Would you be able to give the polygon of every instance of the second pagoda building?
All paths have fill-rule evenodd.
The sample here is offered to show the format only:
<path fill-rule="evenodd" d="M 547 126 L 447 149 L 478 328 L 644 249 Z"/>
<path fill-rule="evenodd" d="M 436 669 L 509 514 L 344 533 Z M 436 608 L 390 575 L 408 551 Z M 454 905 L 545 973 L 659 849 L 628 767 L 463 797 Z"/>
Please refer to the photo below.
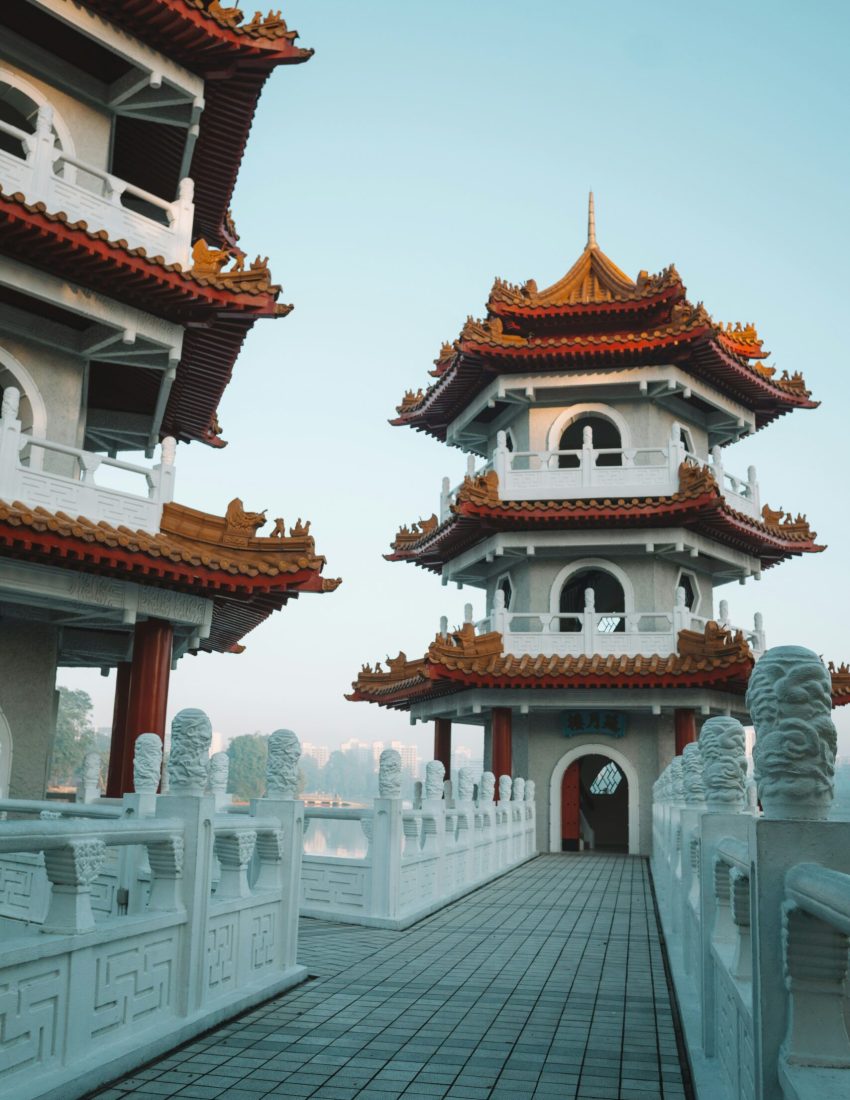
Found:
<path fill-rule="evenodd" d="M 765 643 L 760 615 L 746 630 L 732 626 L 725 600 L 715 603 L 715 586 L 746 580 L 791 556 L 822 551 L 805 517 L 771 509 L 762 498 L 754 468 L 743 474 L 726 467 L 726 447 L 794 409 L 816 407 L 800 374 L 775 373 L 752 326 L 716 324 L 701 305 L 692 305 L 676 268 L 632 280 L 597 247 L 591 197 L 586 248 L 566 275 L 547 290 L 495 281 L 483 321 L 468 320 L 456 342 L 444 345 L 427 390 L 406 394 L 394 423 L 412 426 L 471 454 L 469 474 L 456 489 L 444 481 L 439 514 L 399 530 L 388 559 L 413 563 L 448 580 L 484 589 L 487 618 L 450 633 L 444 624 L 423 658 L 362 667 L 349 698 L 409 711 L 414 720 L 435 721 L 435 754 L 449 769 L 452 721 L 481 724 L 485 731 L 485 765 L 498 776 L 518 774 L 535 780 L 541 852 L 591 847 L 649 853 L 652 785 L 671 757 L 695 738 L 701 717 L 729 713 L 747 721 L 744 697 L 749 674 Z"/>

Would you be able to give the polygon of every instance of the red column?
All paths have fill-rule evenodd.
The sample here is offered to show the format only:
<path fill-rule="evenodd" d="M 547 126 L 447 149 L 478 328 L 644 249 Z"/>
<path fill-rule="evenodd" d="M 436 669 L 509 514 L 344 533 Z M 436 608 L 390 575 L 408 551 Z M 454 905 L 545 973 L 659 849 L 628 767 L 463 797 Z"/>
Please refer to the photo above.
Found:
<path fill-rule="evenodd" d="M 131 662 L 121 662 L 117 666 L 111 742 L 106 792 L 106 797 L 120 797 L 121 792 L 124 758 L 127 751 L 126 738 L 126 722 L 131 670 Z"/>
<path fill-rule="evenodd" d="M 491 713 L 492 771 L 496 777 L 497 783 L 500 776 L 505 775 L 512 776 L 512 713 L 509 707 L 494 707 Z"/>
<path fill-rule="evenodd" d="M 122 772 L 122 792 L 133 792 L 133 746 L 138 735 L 144 732 L 155 732 L 164 740 L 169 678 L 172 658 L 173 629 L 171 624 L 162 620 L 152 619 L 136 624 L 125 732 L 127 750 L 124 756 Z"/>
<path fill-rule="evenodd" d="M 566 770 L 562 781 L 561 804 L 561 826 L 562 850 L 569 851 L 575 851 L 579 850 L 580 826 L 580 761 L 574 761 Z"/>
<path fill-rule="evenodd" d="M 675 742 L 675 752 L 677 756 L 682 754 L 685 746 L 697 740 L 695 713 L 694 709 L 675 709 L 674 714 Z"/>
<path fill-rule="evenodd" d="M 451 719 L 436 719 L 434 731 L 434 759 L 442 762 L 445 768 L 446 779 L 450 779 L 451 761 Z"/>

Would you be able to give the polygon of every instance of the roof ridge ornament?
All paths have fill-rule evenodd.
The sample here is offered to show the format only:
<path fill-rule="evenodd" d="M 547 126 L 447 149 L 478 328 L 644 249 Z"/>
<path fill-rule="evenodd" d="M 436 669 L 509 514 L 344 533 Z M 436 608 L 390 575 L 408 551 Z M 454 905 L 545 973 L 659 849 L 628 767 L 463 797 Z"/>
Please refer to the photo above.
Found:
<path fill-rule="evenodd" d="M 591 189 L 588 199 L 588 221 L 587 240 L 586 249 L 592 249 L 597 248 L 595 218 L 594 196 Z"/>

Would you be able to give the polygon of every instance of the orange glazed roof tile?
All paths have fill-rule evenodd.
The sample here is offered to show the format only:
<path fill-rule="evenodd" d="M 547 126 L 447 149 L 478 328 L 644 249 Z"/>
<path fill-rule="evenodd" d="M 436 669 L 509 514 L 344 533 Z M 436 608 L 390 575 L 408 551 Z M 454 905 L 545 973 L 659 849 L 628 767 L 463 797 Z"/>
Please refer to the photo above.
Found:
<path fill-rule="evenodd" d="M 332 592 L 342 581 L 321 577 L 326 558 L 316 555 L 309 524 L 298 520 L 286 536 L 283 520 L 276 520 L 273 536 L 257 538 L 256 529 L 267 521 L 263 513 L 246 513 L 238 499 L 231 503 L 224 518 L 172 503 L 165 505 L 159 532 L 153 533 L 48 511 L 44 508 L 0 501 L 0 553 L 42 561 L 60 567 L 132 579 L 138 583 L 189 592 L 214 599 L 213 630 L 202 648 L 227 651 L 248 631 L 301 592 Z"/>
<path fill-rule="evenodd" d="M 541 292 L 533 279 L 518 287 L 497 278 L 490 295 L 484 320 L 468 318 L 456 342 L 443 344 L 431 375 L 435 380 L 426 390 L 407 390 L 391 424 L 409 425 L 445 441 L 448 424 L 499 374 L 513 372 L 613 369 L 672 362 L 753 411 L 758 428 L 796 407 L 816 408 L 801 373 L 775 375 L 775 369 L 760 362 L 767 355 L 753 325 L 717 325 L 701 303 L 689 303 L 679 274 L 672 265 L 656 277 L 641 271 L 634 282 L 598 248 L 591 205 L 587 245 L 577 261 L 562 279 Z"/>
<path fill-rule="evenodd" d="M 713 687 L 743 696 L 755 660 L 742 635 L 732 633 L 709 621 L 704 632 L 680 631 L 677 655 L 624 656 L 516 656 L 504 653 L 502 636 L 496 632 L 477 636 L 471 623 L 444 638 L 438 634 L 423 658 L 410 661 L 403 652 L 394 659 L 388 659 L 386 669 L 364 665 L 346 698 L 404 710 L 419 701 L 456 693 L 470 687 L 505 688 L 670 688 Z M 850 671 L 843 665 L 838 673 L 830 667 L 833 678 L 833 706 L 850 702 Z"/>
<path fill-rule="evenodd" d="M 659 497 L 564 500 L 502 501 L 499 496 L 498 477 L 493 470 L 474 478 L 466 478 L 460 488 L 449 518 L 440 524 L 435 516 L 399 529 L 386 560 L 408 561 L 439 573 L 444 563 L 497 531 L 543 526 L 564 529 L 612 524 L 635 526 L 681 526 L 699 531 L 721 543 L 745 550 L 760 558 L 764 568 L 800 553 L 821 552 L 825 547 L 816 543 L 817 533 L 811 530 L 805 516 L 796 516 L 764 506 L 761 521 L 731 507 L 723 497 L 709 468 L 684 463 L 679 469 L 680 490 L 671 496 Z"/>
<path fill-rule="evenodd" d="M 667 656 L 516 656 L 504 653 L 502 636 L 495 632 L 477 636 L 471 623 L 444 638 L 438 634 L 423 658 L 409 662 L 403 653 L 387 662 L 388 668 L 364 666 L 346 698 L 350 701 L 367 701 L 405 710 L 414 702 L 475 687 L 505 688 L 682 687 L 714 686 L 743 695 L 754 658 L 745 640 L 709 623 L 704 635 L 681 631 L 678 654 Z"/>

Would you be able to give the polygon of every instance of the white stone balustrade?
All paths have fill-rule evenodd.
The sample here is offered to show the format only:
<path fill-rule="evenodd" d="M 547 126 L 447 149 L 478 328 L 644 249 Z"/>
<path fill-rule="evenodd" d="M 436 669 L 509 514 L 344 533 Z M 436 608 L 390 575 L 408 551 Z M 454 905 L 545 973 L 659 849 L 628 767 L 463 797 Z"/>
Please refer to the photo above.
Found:
<path fill-rule="evenodd" d="M 303 831 L 303 803 L 285 794 L 290 789 L 289 758 L 272 761 L 266 794 L 239 816 L 221 812 L 222 761 L 213 768 L 213 790 L 208 792 L 210 723 L 202 711 L 183 711 L 173 721 L 168 794 L 155 794 L 162 752 L 143 734 L 134 769 L 141 789 L 133 796 L 85 804 L 3 802 L 1 808 L 20 817 L 50 811 L 50 820 L 0 820 L 0 1094 L 9 1100 L 31 1100 L 48 1094 L 73 1100 L 227 1018 L 304 980 L 307 971 L 296 963 L 299 880 Z M 102 905 L 105 884 L 112 883 L 113 905 Z M 216 879 L 214 849 L 221 869 Z"/>
<path fill-rule="evenodd" d="M 477 802 L 473 800 L 473 779 L 467 768 L 458 777 L 457 797 L 448 801 L 442 797 L 443 771 L 439 762 L 430 762 L 426 769 L 426 787 L 420 808 L 408 809 L 403 806 L 400 785 L 401 763 L 395 750 L 385 750 L 381 758 L 379 792 L 370 810 L 307 808 L 307 819 L 360 820 L 371 841 L 365 858 L 304 854 L 301 883 L 301 915 L 384 928 L 404 928 L 536 855 L 534 784 L 524 784 L 522 801 L 514 780 L 515 799 L 511 801 L 511 778 L 500 779 L 500 802 L 493 802 L 494 776 L 484 773 Z"/>
<path fill-rule="evenodd" d="M 594 448 L 592 427 L 584 427 L 582 448 L 573 450 L 512 451 L 507 448 L 507 432 L 498 431 L 496 446 L 491 460 L 476 468 L 474 456 L 469 457 L 467 476 L 480 476 L 492 468 L 497 473 L 500 500 L 564 500 L 621 497 L 669 496 L 679 491 L 679 469 L 684 462 L 702 465 L 701 460 L 687 452 L 680 436 L 680 426 L 674 422 L 668 440 L 655 448 Z M 746 479 L 725 472 L 720 448 L 714 447 L 711 463 L 706 462 L 722 492 L 732 507 L 754 518 L 761 518 L 760 494 L 755 467 L 750 467 Z M 449 479 L 444 479 L 441 493 L 440 518 L 446 520 L 461 486 L 451 487 Z"/>
<path fill-rule="evenodd" d="M 2 412 L 0 416 L 0 498 L 10 503 L 18 501 L 32 508 L 42 507 L 51 512 L 61 511 L 73 517 L 86 516 L 89 520 L 154 532 L 159 529 L 163 506 L 173 499 L 175 472 L 174 462 L 176 445 L 173 438 L 168 437 L 161 443 L 159 463 L 149 468 L 23 434 L 18 417 L 20 394 L 13 386 L 3 391 Z M 97 472 L 106 467 L 137 478 L 139 492 L 129 492 L 97 483 Z M 65 473 L 44 469 L 47 464 L 64 467 Z"/>
<path fill-rule="evenodd" d="M 570 656 L 659 654 L 663 656 L 678 653 L 678 635 L 681 630 L 704 631 L 708 619 L 691 613 L 686 604 L 686 591 L 680 587 L 676 593 L 676 601 L 672 609 L 606 612 L 596 611 L 594 589 L 585 589 L 585 607 L 583 612 L 563 612 L 557 609 L 542 610 L 506 610 L 504 591 L 496 590 L 492 609 L 487 617 L 475 623 L 477 632 L 497 631 L 503 636 L 505 653 L 516 655 L 543 655 Z M 762 615 L 757 612 L 753 629 L 743 632 L 758 660 L 765 647 Z M 728 609 L 721 600 L 721 614 L 728 624 Z"/>
<path fill-rule="evenodd" d="M 43 202 L 49 213 L 64 212 L 70 222 L 84 220 L 92 231 L 105 230 L 112 241 L 124 240 L 130 248 L 144 247 L 150 256 L 160 256 L 167 262 L 191 266 L 191 236 L 194 213 L 194 187 L 191 178 L 180 180 L 177 198 L 171 203 L 110 173 L 56 149 L 52 108 L 43 105 L 38 112 L 35 133 L 28 133 L 0 120 L 0 132 L 20 142 L 20 154 L 0 149 L 0 173 L 6 193 L 21 192 L 28 203 Z"/>
<path fill-rule="evenodd" d="M 751 677 L 747 702 L 756 731 L 754 758 L 760 810 L 748 802 L 743 729 L 734 718 L 713 718 L 704 723 L 697 746 L 691 746 L 663 772 L 653 789 L 653 874 L 698 1095 L 725 1100 L 827 1100 L 850 1095 L 850 1000 L 847 979 L 850 938 L 850 822 L 826 819 L 832 792 L 836 738 L 832 722 L 829 675 L 815 654 L 799 647 L 781 647 L 767 651 Z M 700 784 L 688 769 L 697 749 L 702 762 Z M 680 834 L 691 871 L 686 873 L 676 841 Z M 680 769 L 685 779 L 681 789 L 675 775 Z"/>

